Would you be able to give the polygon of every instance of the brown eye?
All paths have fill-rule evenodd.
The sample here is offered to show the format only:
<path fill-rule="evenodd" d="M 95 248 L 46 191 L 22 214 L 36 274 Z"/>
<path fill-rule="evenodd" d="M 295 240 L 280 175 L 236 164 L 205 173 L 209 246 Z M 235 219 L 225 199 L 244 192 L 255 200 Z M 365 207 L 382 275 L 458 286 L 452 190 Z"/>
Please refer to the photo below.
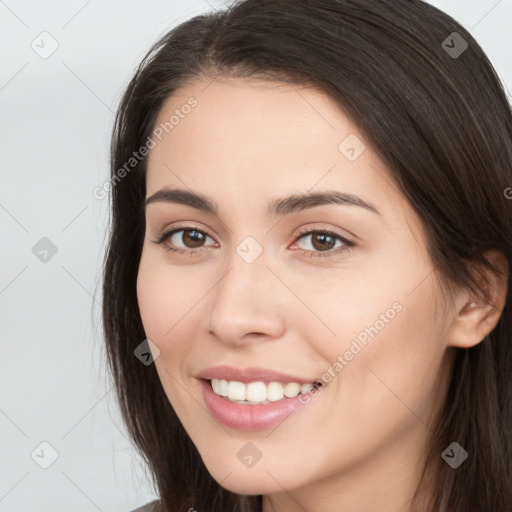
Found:
<path fill-rule="evenodd" d="M 327 234 L 321 233 L 314 233 L 311 238 L 312 246 L 316 249 L 320 251 L 333 249 L 335 245 L 335 238 Z"/>
<path fill-rule="evenodd" d="M 310 237 L 310 245 L 314 250 L 321 251 L 327 251 L 333 249 L 336 244 L 336 239 L 340 239 L 338 236 L 334 236 L 328 233 L 317 231 L 312 231 L 301 236 L 299 239 L 300 240 Z"/>
<path fill-rule="evenodd" d="M 320 230 L 310 230 L 300 234 L 297 241 L 310 238 L 309 249 L 303 249 L 303 252 L 308 252 L 310 257 L 316 256 L 325 257 L 332 256 L 341 252 L 347 251 L 356 244 L 335 233 L 330 231 Z"/>
<path fill-rule="evenodd" d="M 192 227 L 188 228 L 184 227 L 180 227 L 165 232 L 153 243 L 162 244 L 165 242 L 166 250 L 182 254 L 186 253 L 192 255 L 202 251 L 204 243 L 207 238 L 211 238 L 207 233 Z"/>
<path fill-rule="evenodd" d="M 203 233 L 197 230 L 191 230 L 188 229 L 184 230 L 179 230 L 183 232 L 181 236 L 181 240 L 187 248 L 197 248 L 202 246 L 200 245 L 204 242 L 205 238 Z"/>

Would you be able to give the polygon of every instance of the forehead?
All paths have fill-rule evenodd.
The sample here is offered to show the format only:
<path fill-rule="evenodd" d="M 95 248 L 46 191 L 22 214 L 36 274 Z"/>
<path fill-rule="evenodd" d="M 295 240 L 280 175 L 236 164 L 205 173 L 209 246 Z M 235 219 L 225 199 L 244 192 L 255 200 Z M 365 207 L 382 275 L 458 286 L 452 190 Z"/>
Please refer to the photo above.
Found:
<path fill-rule="evenodd" d="M 153 137 L 156 144 L 149 154 L 147 174 L 147 197 L 163 187 L 191 188 L 198 192 L 213 198 L 221 211 L 224 199 L 229 197 L 262 198 L 261 207 L 265 209 L 269 198 L 318 189 L 335 189 L 367 198 L 383 212 L 384 217 L 390 221 L 395 217 L 402 219 L 410 208 L 394 183 L 385 166 L 356 126 L 338 105 L 327 95 L 316 89 L 262 80 L 222 79 L 198 81 L 179 90 L 165 102 L 159 113 L 155 127 L 160 137 Z"/>
<path fill-rule="evenodd" d="M 271 166 L 273 178 L 277 178 L 290 168 L 297 173 L 303 168 L 314 166 L 318 169 L 323 168 L 324 172 L 343 158 L 338 146 L 342 139 L 352 133 L 362 140 L 362 136 L 331 100 L 325 95 L 313 89 L 268 81 L 243 79 L 218 79 L 211 81 L 202 80 L 179 90 L 165 102 L 158 115 L 154 130 L 158 132 L 153 138 L 157 145 L 150 151 L 148 165 L 148 180 L 163 163 L 178 165 L 186 161 L 193 165 L 194 169 L 187 169 L 187 174 L 206 167 L 211 171 L 216 167 L 235 168 L 239 171 L 247 170 L 256 178 Z M 346 171 L 357 166 L 345 164 Z"/>

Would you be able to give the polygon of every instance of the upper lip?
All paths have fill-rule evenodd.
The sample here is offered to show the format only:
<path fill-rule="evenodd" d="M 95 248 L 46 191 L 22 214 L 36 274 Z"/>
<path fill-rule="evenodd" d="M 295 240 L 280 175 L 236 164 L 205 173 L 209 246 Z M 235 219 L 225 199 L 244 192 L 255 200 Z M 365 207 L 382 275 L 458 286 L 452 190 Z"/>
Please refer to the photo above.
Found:
<path fill-rule="evenodd" d="M 227 366 L 217 366 L 203 369 L 196 377 L 208 380 L 214 379 L 219 379 L 231 381 L 236 381 L 245 383 L 261 381 L 266 383 L 273 382 L 290 383 L 295 382 L 301 384 L 313 384 L 317 379 L 310 380 L 278 371 L 263 368 L 253 367 L 239 368 Z"/>

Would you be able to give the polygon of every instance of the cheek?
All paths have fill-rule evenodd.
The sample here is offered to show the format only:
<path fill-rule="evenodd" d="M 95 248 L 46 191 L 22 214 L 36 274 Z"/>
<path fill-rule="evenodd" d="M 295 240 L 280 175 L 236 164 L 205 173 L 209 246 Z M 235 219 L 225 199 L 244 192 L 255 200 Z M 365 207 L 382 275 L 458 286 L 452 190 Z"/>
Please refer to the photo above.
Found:
<path fill-rule="evenodd" d="M 436 386 L 444 353 L 442 326 L 434 314 L 434 302 L 437 296 L 432 276 L 425 279 L 430 270 L 419 265 L 416 258 L 410 261 L 397 259 L 396 255 L 386 263 L 384 258 L 379 259 L 380 266 L 365 267 L 366 272 L 348 274 L 335 285 L 326 281 L 319 283 L 319 288 L 325 290 L 324 294 L 315 293 L 309 296 L 311 309 L 318 312 L 323 322 L 330 330 L 326 336 L 315 335 L 311 327 L 307 330 L 309 339 L 314 340 L 316 350 L 322 353 L 330 365 L 324 369 L 323 380 L 333 382 L 348 404 L 355 396 L 360 405 L 366 404 L 369 410 L 383 402 L 397 400 L 395 393 L 404 400 L 409 397 L 415 402 L 428 399 L 427 394 Z M 322 326 L 320 322 L 316 322 L 315 327 Z"/>
<path fill-rule="evenodd" d="M 194 341 L 199 324 L 197 316 L 200 312 L 200 301 L 206 292 L 202 287 L 191 284 L 190 279 L 177 267 L 166 266 L 148 257 L 141 259 L 137 280 L 137 297 L 142 322 L 146 336 L 160 349 L 159 357 L 155 361 L 155 365 L 167 391 L 175 387 L 175 381 L 170 375 L 166 374 L 167 371 L 180 380 L 184 380 L 189 372 L 189 363 L 194 346 Z"/>
<path fill-rule="evenodd" d="M 172 341 L 174 331 L 181 327 L 181 323 L 193 312 L 192 305 L 200 298 L 200 291 L 191 287 L 180 281 L 178 273 L 170 267 L 165 267 L 153 257 L 148 256 L 146 259 L 143 254 L 139 268 L 137 279 L 137 298 L 142 321 L 147 335 L 152 336 L 156 339 Z"/>
<path fill-rule="evenodd" d="M 191 303 L 196 297 L 182 292 L 181 283 L 177 284 L 170 271 L 152 261 L 142 258 L 137 278 L 137 297 L 142 322 L 146 336 L 159 348 L 159 355 L 154 362 L 158 375 L 168 399 L 180 417 L 185 416 L 183 408 L 182 386 L 176 382 L 184 382 L 184 373 L 187 369 L 186 364 L 192 345 L 183 341 L 191 338 L 192 316 Z"/>
<path fill-rule="evenodd" d="M 137 298 L 140 313 L 145 332 L 148 338 L 156 341 L 169 329 L 169 325 L 165 320 L 164 312 L 166 308 L 165 303 L 170 298 L 165 296 L 162 302 L 161 285 L 160 281 L 155 279 L 154 272 L 148 270 L 142 265 L 139 270 L 137 281 Z"/>
<path fill-rule="evenodd" d="M 354 413 L 360 411 L 364 418 L 359 417 L 358 424 L 382 424 L 383 431 L 391 431 L 401 423 L 404 427 L 408 425 L 420 425 L 419 421 L 428 424 L 430 415 L 437 400 L 444 396 L 444 387 L 442 362 L 445 352 L 437 325 L 433 323 L 424 297 L 419 294 L 414 298 L 403 298 L 399 301 L 402 307 L 388 323 L 375 321 L 376 317 L 354 336 L 350 337 L 350 348 L 348 354 L 358 350 L 345 365 L 338 379 L 339 390 L 347 404 L 351 403 Z M 359 339 L 366 339 L 363 344 Z"/>

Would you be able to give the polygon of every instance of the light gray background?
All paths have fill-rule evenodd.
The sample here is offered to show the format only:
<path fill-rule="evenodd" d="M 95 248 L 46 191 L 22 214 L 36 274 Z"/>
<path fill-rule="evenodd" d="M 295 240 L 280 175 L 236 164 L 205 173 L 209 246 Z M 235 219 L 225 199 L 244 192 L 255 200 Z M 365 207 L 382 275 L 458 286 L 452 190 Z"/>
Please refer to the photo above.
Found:
<path fill-rule="evenodd" d="M 0 512 L 87 512 L 102 511 L 125 512 L 157 497 L 147 471 L 128 441 L 107 379 L 100 323 L 100 269 L 108 220 L 108 199 L 96 200 L 91 192 L 108 178 L 107 150 L 115 107 L 136 65 L 156 39 L 173 26 L 196 14 L 222 6 L 222 1 L 151 0 L 146 2 L 83 0 L 45 2 L 0 0 L 0 42 L 1 52 L 0 92 L 1 162 L 0 215 L 2 243 L 0 285 Z M 438 0 L 430 2 L 453 16 L 469 30 L 486 51 L 508 89 L 512 89 L 512 0 Z M 58 252 L 43 263 L 31 250 L 42 237 L 50 238 Z M 59 43 L 56 51 L 44 60 L 30 47 L 34 40 L 41 52 L 51 50 L 51 41 L 37 36 L 45 30 Z M 41 443 L 48 442 L 59 455 L 46 470 L 36 463 L 51 463 L 51 449 Z"/>

